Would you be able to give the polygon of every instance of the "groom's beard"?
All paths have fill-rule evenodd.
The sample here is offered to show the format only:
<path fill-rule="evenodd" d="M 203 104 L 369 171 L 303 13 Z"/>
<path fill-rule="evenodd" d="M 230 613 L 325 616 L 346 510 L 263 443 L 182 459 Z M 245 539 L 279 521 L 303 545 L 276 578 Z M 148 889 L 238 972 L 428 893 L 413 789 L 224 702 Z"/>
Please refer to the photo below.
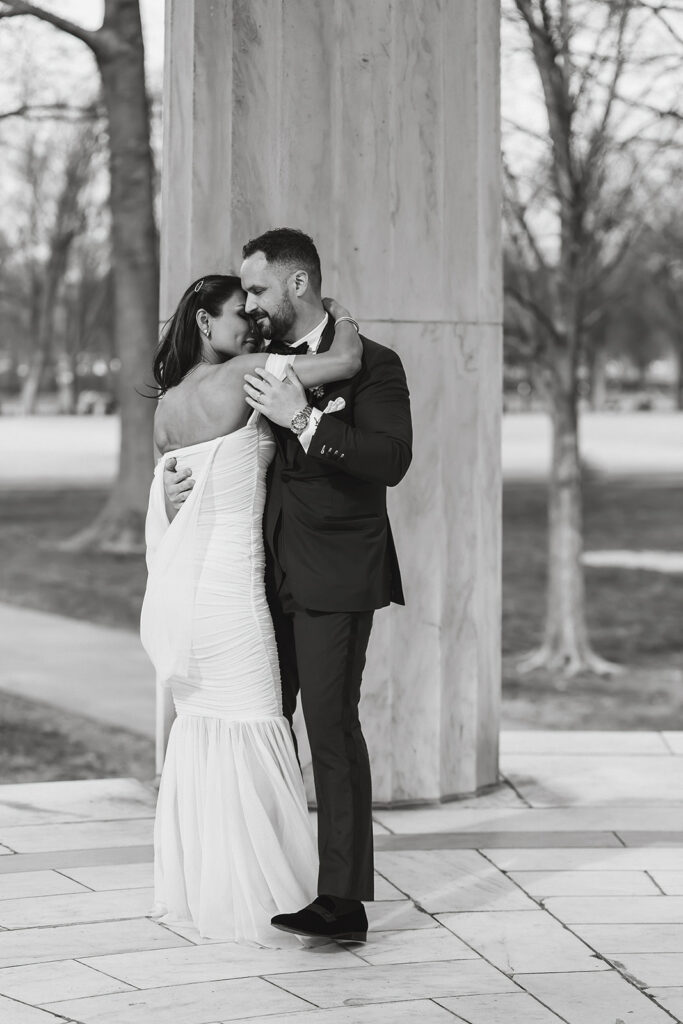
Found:
<path fill-rule="evenodd" d="M 272 315 L 267 315 L 262 318 L 257 318 L 258 326 L 264 338 L 268 340 L 283 340 L 290 331 L 296 320 L 296 316 L 293 305 L 288 295 L 284 294 L 280 304 Z"/>

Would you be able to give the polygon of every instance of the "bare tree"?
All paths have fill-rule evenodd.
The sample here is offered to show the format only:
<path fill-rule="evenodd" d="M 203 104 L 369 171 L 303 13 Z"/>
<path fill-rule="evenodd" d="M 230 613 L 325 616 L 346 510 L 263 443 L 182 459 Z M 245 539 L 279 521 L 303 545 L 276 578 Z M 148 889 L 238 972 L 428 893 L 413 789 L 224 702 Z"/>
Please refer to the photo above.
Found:
<path fill-rule="evenodd" d="M 652 155 L 667 151 L 678 127 L 670 111 L 661 111 L 643 87 L 642 76 L 660 66 L 671 54 L 642 52 L 645 19 L 659 19 L 662 13 L 630 0 L 509 0 L 505 11 L 536 71 L 542 114 L 535 124 L 508 124 L 507 140 L 524 138 L 526 150 L 535 150 L 536 160 L 521 173 L 512 165 L 525 162 L 505 153 L 506 221 L 516 274 L 508 276 L 507 291 L 516 308 L 517 332 L 535 362 L 547 400 L 553 428 L 552 461 L 549 483 L 549 546 L 546 618 L 542 645 L 519 663 L 520 671 L 544 668 L 570 676 L 586 670 L 604 674 L 617 669 L 592 651 L 586 621 L 584 580 L 581 475 L 578 432 L 578 387 L 580 366 L 604 311 L 605 285 L 634 239 Z M 637 65 L 641 72 L 641 93 L 636 99 L 626 87 L 626 73 Z"/>
<path fill-rule="evenodd" d="M 119 377 L 119 401 L 121 413 L 121 445 L 118 477 L 105 508 L 93 524 L 71 542 L 74 548 L 94 547 L 121 552 L 139 551 L 143 544 L 147 484 L 153 460 L 152 445 L 153 402 L 137 394 L 149 376 L 151 360 L 158 329 L 158 247 L 154 215 L 153 164 L 150 146 L 149 104 L 146 89 L 139 0 L 105 0 L 103 25 L 94 32 L 39 6 L 19 0 L 1 0 L 0 17 L 33 16 L 82 41 L 93 52 L 102 80 L 102 96 L 108 124 L 112 253 L 115 331 L 121 366 Z"/>
<path fill-rule="evenodd" d="M 89 176 L 90 164 L 96 142 L 92 126 L 88 126 L 75 133 L 69 143 L 61 187 L 56 199 L 54 219 L 47 237 L 48 256 L 39 273 L 40 282 L 35 281 L 36 315 L 35 330 L 31 337 L 31 346 L 28 372 L 23 383 L 20 408 L 25 415 L 35 413 L 37 396 L 50 355 L 55 331 L 58 296 L 63 283 L 73 242 L 84 227 L 85 213 L 82 202 L 83 192 Z"/>
<path fill-rule="evenodd" d="M 677 375 L 675 394 L 676 408 L 683 411 L 683 216 L 680 205 L 676 204 L 659 224 L 652 225 L 649 232 L 650 251 L 646 256 L 648 268 L 657 287 L 657 302 L 653 314 L 665 331 L 676 359 Z"/>

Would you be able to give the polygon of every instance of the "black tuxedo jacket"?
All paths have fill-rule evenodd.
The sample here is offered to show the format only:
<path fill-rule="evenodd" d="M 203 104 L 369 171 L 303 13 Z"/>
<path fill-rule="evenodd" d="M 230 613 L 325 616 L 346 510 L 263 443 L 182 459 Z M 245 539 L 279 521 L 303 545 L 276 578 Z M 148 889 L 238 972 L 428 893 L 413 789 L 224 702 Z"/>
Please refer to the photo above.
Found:
<path fill-rule="evenodd" d="M 362 336 L 363 354 L 361 370 L 350 380 L 324 386 L 324 394 L 308 397 L 311 404 L 322 410 L 336 397 L 345 399 L 345 409 L 322 416 L 307 453 L 290 430 L 273 425 L 277 451 L 269 472 L 264 529 L 271 581 L 277 589 L 286 575 L 288 588 L 295 601 L 304 608 L 319 611 L 365 611 L 404 601 L 400 572 L 386 508 L 386 488 L 400 483 L 412 459 L 412 428 L 408 387 L 401 360 L 395 352 Z M 324 331 L 318 351 L 326 351 L 333 342 L 334 326 L 330 320 Z M 282 344 L 272 344 L 271 352 L 289 351 Z"/>

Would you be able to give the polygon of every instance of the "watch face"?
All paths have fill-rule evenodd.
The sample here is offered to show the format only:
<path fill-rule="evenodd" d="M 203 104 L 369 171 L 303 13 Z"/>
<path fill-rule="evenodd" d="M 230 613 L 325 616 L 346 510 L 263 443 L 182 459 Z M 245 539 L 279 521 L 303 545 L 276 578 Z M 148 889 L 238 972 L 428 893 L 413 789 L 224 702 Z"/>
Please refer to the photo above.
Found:
<path fill-rule="evenodd" d="M 302 432 L 305 428 L 308 422 L 309 414 L 305 411 L 300 411 L 294 415 L 291 422 L 291 426 L 294 431 L 298 433 Z"/>

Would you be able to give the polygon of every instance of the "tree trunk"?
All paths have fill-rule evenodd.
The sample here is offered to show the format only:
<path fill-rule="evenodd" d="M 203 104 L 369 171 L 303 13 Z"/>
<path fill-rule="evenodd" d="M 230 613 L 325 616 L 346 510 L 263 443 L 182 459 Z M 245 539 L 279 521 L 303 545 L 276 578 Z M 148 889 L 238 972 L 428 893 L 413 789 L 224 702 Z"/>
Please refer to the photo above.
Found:
<path fill-rule="evenodd" d="M 590 378 L 589 382 L 590 392 L 590 408 L 594 411 L 601 411 L 605 408 L 607 395 L 606 370 L 606 364 L 607 360 L 605 354 L 600 351 L 598 351 L 593 354 L 590 367 Z"/>
<path fill-rule="evenodd" d="M 23 380 L 20 397 L 20 410 L 22 415 L 28 416 L 36 414 L 37 401 L 47 362 L 47 351 L 43 344 L 36 338 L 36 347 L 32 353 L 27 374 Z"/>
<path fill-rule="evenodd" d="M 77 398 L 74 360 L 70 358 L 68 352 L 62 351 L 56 362 L 56 384 L 58 396 L 58 410 L 60 415 L 73 415 L 76 411 L 76 402 Z"/>
<path fill-rule="evenodd" d="M 575 368 L 571 364 L 571 355 L 558 352 L 548 378 L 548 393 L 552 426 L 552 457 L 548 494 L 548 573 L 546 615 L 543 643 L 540 648 L 521 661 L 518 667 L 520 671 L 531 671 L 540 667 L 570 677 L 586 670 L 607 675 L 618 668 L 599 657 L 591 650 L 586 623 L 584 573 L 582 563 L 583 540 L 582 517 L 582 488 L 578 430 L 578 406 Z"/>
<path fill-rule="evenodd" d="M 122 553 L 144 551 L 144 524 L 153 460 L 152 430 L 155 402 L 138 394 L 150 380 L 152 359 L 158 331 L 158 255 L 153 203 L 153 168 L 149 137 L 149 112 L 144 73 L 144 52 L 138 0 L 106 0 L 103 30 L 115 42 L 97 55 L 103 83 L 103 97 L 108 117 L 110 157 L 114 316 L 117 353 L 121 361 L 118 398 L 120 407 L 121 437 L 119 472 L 109 499 L 96 521 L 67 544 L 72 549 L 94 548 Z"/>
<path fill-rule="evenodd" d="M 35 348 L 30 361 L 29 370 L 23 384 L 21 398 L 21 410 L 23 415 L 31 415 L 35 413 L 39 391 L 45 372 L 52 344 L 58 296 L 67 266 L 68 255 L 74 236 L 74 228 L 69 222 L 72 215 L 71 200 L 76 198 L 70 195 L 68 183 L 60 199 L 57 220 L 51 243 L 50 254 L 44 273 L 44 279 L 40 295 L 40 310 L 37 323 L 37 335 L 34 339 Z"/>
<path fill-rule="evenodd" d="M 683 411 L 683 334 L 677 338 L 676 355 L 676 369 L 675 392 L 675 408 L 679 411 Z"/>

